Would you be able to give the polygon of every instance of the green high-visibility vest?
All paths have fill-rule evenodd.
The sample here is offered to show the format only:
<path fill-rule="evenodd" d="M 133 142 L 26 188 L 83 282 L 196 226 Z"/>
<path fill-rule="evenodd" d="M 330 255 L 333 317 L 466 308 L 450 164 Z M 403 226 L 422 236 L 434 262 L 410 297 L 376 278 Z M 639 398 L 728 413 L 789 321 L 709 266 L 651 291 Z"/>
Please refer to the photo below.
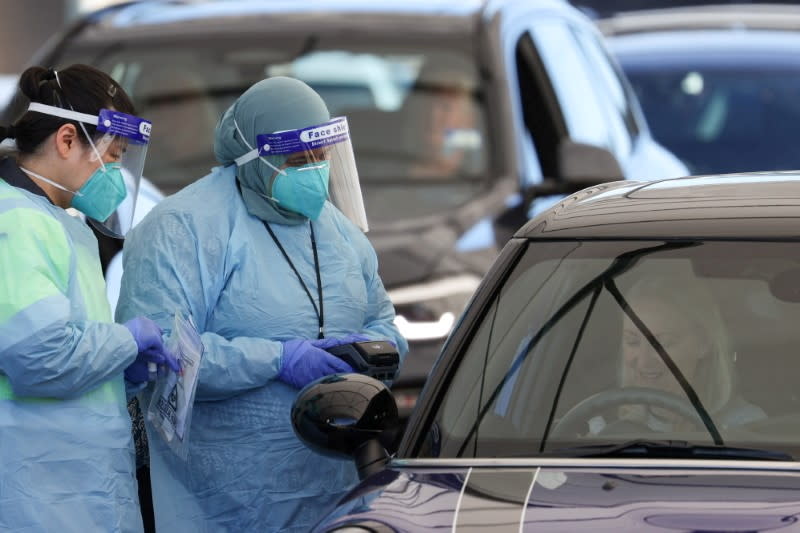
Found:
<path fill-rule="evenodd" d="M 113 321 L 106 295 L 97 249 L 74 243 L 61 222 L 51 214 L 38 208 L 19 190 L 0 180 L 0 246 L 8 246 L 15 252 L 11 257 L 11 264 L 0 264 L 0 285 L 4 284 L 3 297 L 0 301 L 0 325 L 16 316 L 35 303 L 59 292 L 71 299 L 78 297 L 88 320 L 107 322 Z M 81 400 L 86 402 L 117 403 L 124 400 L 124 386 L 120 380 L 108 382 L 84 395 Z M 41 266 L 52 274 L 52 284 L 25 283 L 26 271 L 31 270 L 30 257 L 45 257 L 47 264 Z M 15 395 L 8 378 L 0 373 L 0 400 L 10 400 L 26 402 L 59 402 L 55 399 L 23 397 Z M 24 231 L 34 231 L 37 235 L 36 241 L 20 237 Z M 39 247 L 44 247 L 48 253 L 44 254 Z"/>

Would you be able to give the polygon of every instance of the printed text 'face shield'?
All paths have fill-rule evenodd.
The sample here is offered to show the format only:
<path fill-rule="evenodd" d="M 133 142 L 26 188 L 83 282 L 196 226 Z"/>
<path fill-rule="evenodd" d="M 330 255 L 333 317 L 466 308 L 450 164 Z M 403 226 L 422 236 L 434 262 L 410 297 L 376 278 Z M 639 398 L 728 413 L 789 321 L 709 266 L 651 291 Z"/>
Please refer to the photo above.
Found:
<path fill-rule="evenodd" d="M 72 206 L 85 214 L 96 228 L 111 237 L 122 238 L 132 226 L 134 211 L 150 138 L 151 123 L 147 120 L 110 109 L 101 109 L 98 116 L 83 113 L 38 103 L 31 103 L 28 110 L 78 121 L 90 144 L 89 158 L 93 162 L 98 162 L 99 166 L 79 190 L 75 191 Z M 82 123 L 93 124 L 98 132 L 93 139 Z"/>
<path fill-rule="evenodd" d="M 300 176 L 304 173 L 319 172 L 328 174 L 328 192 L 330 200 L 340 211 L 365 232 L 369 230 L 347 121 L 345 117 L 337 117 L 323 124 L 304 128 L 257 135 L 258 147 L 235 161 L 240 165 L 261 156 L 262 161 L 275 169 L 276 173 L 269 184 L 272 195 L 280 203 L 280 196 L 277 192 L 283 192 L 283 186 L 280 182 Z M 279 156 L 286 159 L 280 168 L 276 168 L 264 158 L 268 156 Z"/>

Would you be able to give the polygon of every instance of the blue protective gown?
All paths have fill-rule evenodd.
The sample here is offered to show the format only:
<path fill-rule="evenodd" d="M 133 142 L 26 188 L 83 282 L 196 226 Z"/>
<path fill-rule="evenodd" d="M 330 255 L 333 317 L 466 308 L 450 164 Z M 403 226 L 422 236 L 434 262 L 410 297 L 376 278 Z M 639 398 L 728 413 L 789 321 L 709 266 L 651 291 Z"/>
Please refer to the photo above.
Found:
<path fill-rule="evenodd" d="M 157 529 L 170 532 L 229 531 L 307 531 L 324 511 L 358 481 L 353 462 L 322 457 L 307 449 L 293 434 L 289 411 L 298 391 L 275 378 L 281 365 L 282 341 L 297 338 L 317 338 L 318 320 L 311 302 L 290 267 L 270 237 L 261 220 L 249 214 L 235 184 L 235 167 L 217 167 L 207 176 L 163 201 L 127 236 L 124 253 L 124 274 L 116 316 L 121 320 L 144 314 L 168 329 L 175 310 L 193 315 L 205 346 L 188 440 L 188 459 L 184 463 L 150 430 L 151 473 Z M 394 310 L 377 273 L 377 257 L 365 235 L 329 203 L 318 220 L 313 222 L 321 269 L 326 337 L 361 332 L 373 338 L 393 340 L 404 355 L 408 346 L 393 324 Z M 314 298 L 318 295 L 309 224 L 271 226 Z"/>
<path fill-rule="evenodd" d="M 126 327 L 112 323 L 94 235 L 85 224 L 39 197 L 11 186 L 0 179 L 0 378 L 0 530 L 21 533 L 46 532 L 141 532 L 142 528 L 135 475 L 131 423 L 126 404 L 122 370 L 135 359 L 138 347 Z"/>

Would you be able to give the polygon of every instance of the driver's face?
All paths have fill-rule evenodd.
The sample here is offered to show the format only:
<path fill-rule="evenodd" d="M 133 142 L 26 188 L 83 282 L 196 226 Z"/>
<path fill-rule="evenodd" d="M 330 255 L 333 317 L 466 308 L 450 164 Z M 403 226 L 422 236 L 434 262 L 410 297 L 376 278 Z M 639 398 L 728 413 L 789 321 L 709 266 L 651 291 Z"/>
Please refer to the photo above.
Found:
<path fill-rule="evenodd" d="M 699 360 L 709 352 L 709 342 L 697 324 L 693 324 L 682 314 L 666 305 L 655 302 L 635 302 L 629 302 L 633 310 L 652 333 L 683 374 L 695 388 L 702 385 L 695 382 Z M 623 337 L 622 341 L 623 363 L 622 376 L 623 386 L 645 387 L 683 395 L 679 384 L 650 342 L 631 320 L 625 315 L 623 326 Z"/>
<path fill-rule="evenodd" d="M 433 102 L 428 117 L 427 132 L 429 144 L 437 153 L 441 153 L 447 131 L 453 129 L 473 128 L 475 122 L 473 114 L 471 99 L 469 93 L 460 91 L 449 91 L 437 94 Z"/>

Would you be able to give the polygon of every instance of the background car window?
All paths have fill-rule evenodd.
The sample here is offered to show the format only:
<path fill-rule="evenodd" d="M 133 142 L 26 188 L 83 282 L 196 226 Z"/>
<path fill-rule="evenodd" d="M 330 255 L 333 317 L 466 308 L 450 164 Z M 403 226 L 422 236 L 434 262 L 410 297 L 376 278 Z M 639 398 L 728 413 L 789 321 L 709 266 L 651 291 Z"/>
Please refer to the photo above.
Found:
<path fill-rule="evenodd" d="M 412 87 L 426 58 L 420 54 L 398 54 L 381 56 L 371 53 L 361 53 L 343 50 L 314 51 L 301 56 L 291 62 L 274 64 L 267 67 L 267 76 L 290 76 L 300 79 L 313 86 L 325 101 L 333 115 L 337 115 L 344 111 L 351 111 L 359 108 L 380 110 L 390 112 L 399 110 Z"/>
<path fill-rule="evenodd" d="M 527 148 L 523 152 L 526 158 L 525 170 L 533 174 L 525 176 L 529 183 L 534 183 L 543 177 L 554 178 L 560 175 L 559 161 L 557 156 L 560 143 L 568 134 L 563 114 L 560 109 L 558 98 L 548 77 L 547 71 L 529 33 L 525 32 L 518 41 L 515 48 L 515 65 L 519 89 L 515 91 L 519 98 L 528 142 L 523 145 Z M 528 149 L 535 147 L 535 153 Z"/>
<path fill-rule="evenodd" d="M 712 438 L 706 428 L 682 425 L 645 401 L 594 410 L 576 426 L 564 427 L 573 408 L 594 395 L 625 387 L 636 387 L 674 395 L 693 409 L 678 380 L 655 353 L 649 336 L 657 341 L 698 396 L 727 444 L 798 453 L 800 398 L 792 379 L 800 370 L 800 359 L 796 355 L 800 334 L 795 325 L 800 314 L 800 301 L 794 288 L 800 281 L 800 254 L 792 243 L 538 242 L 530 245 L 507 281 L 486 308 L 453 373 L 418 454 L 423 457 L 523 457 L 583 443 L 614 443 L 652 434 L 657 438 L 709 444 Z M 653 298 L 653 294 L 679 294 L 690 289 L 693 309 L 688 313 L 669 298 Z M 630 311 L 645 325 L 643 329 L 630 318 Z"/>
<path fill-rule="evenodd" d="M 437 214 L 469 201 L 484 189 L 488 163 L 482 90 L 471 55 L 438 39 L 436 46 L 414 45 L 376 42 L 372 37 L 368 43 L 318 40 L 316 48 L 295 57 L 287 43 L 242 42 L 214 43 L 180 42 L 165 46 L 118 47 L 95 63 L 115 76 L 134 99 L 139 114 L 152 120 L 159 142 L 153 142 L 144 174 L 168 195 L 206 174 L 216 164 L 213 155 L 213 132 L 218 118 L 238 95 L 264 76 L 287 75 L 304 80 L 323 96 L 333 116 L 347 115 L 369 219 L 373 223 Z M 61 62 L 71 63 L 71 52 Z"/>
<path fill-rule="evenodd" d="M 609 123 L 617 152 L 622 157 L 627 156 L 631 149 L 631 141 L 638 133 L 638 128 L 632 108 L 628 89 L 625 84 L 615 63 L 597 37 L 585 29 L 572 26 L 572 30 L 586 58 L 588 64 L 598 80 L 597 88 L 601 87 L 608 93 L 610 102 L 616 107 L 604 106 L 609 112 Z"/>
<path fill-rule="evenodd" d="M 531 29 L 537 49 L 550 75 L 551 82 L 556 93 L 565 119 L 570 137 L 574 140 L 614 150 L 606 122 L 606 117 L 598 96 L 593 89 L 595 83 L 592 75 L 586 65 L 586 59 L 576 45 L 575 37 L 566 24 L 558 20 L 536 22 Z"/>
<path fill-rule="evenodd" d="M 753 68 L 691 68 L 682 65 L 674 67 L 632 68 L 626 72 L 639 99 L 655 138 L 684 161 L 694 174 L 740 172 L 766 170 L 788 170 L 800 167 L 800 156 L 795 146 L 797 125 L 800 121 L 800 73 L 794 68 L 788 70 Z"/>

